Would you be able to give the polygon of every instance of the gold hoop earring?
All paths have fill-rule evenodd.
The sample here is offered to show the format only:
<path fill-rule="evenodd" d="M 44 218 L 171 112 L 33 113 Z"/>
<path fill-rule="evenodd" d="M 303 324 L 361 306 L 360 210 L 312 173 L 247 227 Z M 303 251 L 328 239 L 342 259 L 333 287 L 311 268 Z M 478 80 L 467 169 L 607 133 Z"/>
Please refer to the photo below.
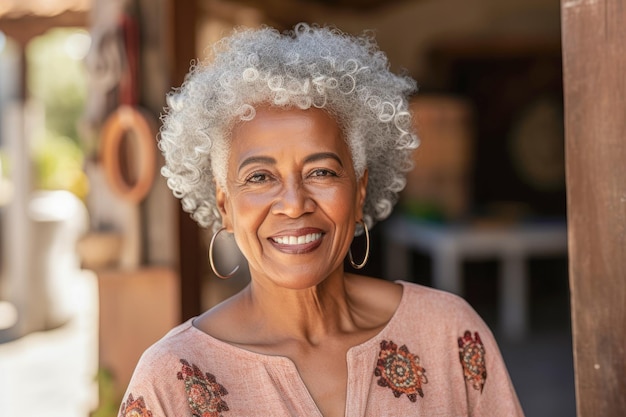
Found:
<path fill-rule="evenodd" d="M 222 227 L 212 236 L 209 247 L 208 256 L 210 266 L 214 274 L 218 277 L 222 279 L 227 279 L 233 276 L 239 268 L 239 264 L 227 275 L 223 275 L 219 273 L 216 269 L 214 262 L 213 255 L 213 250 L 215 241 L 217 236 L 222 232 L 226 230 L 226 228 Z"/>
<path fill-rule="evenodd" d="M 366 223 L 362 220 L 360 220 L 364 230 L 366 239 L 366 251 L 365 256 L 363 260 L 360 264 L 356 264 L 353 259 L 353 257 L 350 248 L 348 254 L 350 263 L 353 268 L 359 270 L 363 268 L 366 264 L 369 258 L 370 250 L 370 241 L 369 232 Z"/>

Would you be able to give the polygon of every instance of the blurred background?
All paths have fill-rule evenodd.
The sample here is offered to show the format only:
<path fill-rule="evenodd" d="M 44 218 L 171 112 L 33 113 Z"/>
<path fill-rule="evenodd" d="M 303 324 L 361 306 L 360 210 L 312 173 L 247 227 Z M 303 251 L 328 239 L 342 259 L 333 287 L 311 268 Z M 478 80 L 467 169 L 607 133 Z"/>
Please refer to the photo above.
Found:
<path fill-rule="evenodd" d="M 421 145 L 415 156 L 416 167 L 391 218 L 372 230 L 372 256 L 364 272 L 382 279 L 404 279 L 455 292 L 467 299 L 494 330 L 527 416 L 574 417 L 575 408 L 567 260 L 560 14 L 560 0 L 473 0 L 265 0 L 0 0 L 0 412 L 2 416 L 114 417 L 139 354 L 176 324 L 203 311 L 242 288 L 248 279 L 245 269 L 226 282 L 212 276 L 205 257 L 211 235 L 197 227 L 170 194 L 158 172 L 162 162 L 154 141 L 166 92 L 180 84 L 192 61 L 204 58 L 207 48 L 235 27 L 269 25 L 286 30 L 301 21 L 333 25 L 355 34 L 371 29 L 394 69 L 416 78 L 420 91 L 411 101 Z M 220 256 L 228 265 L 242 262 L 236 249 L 220 245 Z"/>

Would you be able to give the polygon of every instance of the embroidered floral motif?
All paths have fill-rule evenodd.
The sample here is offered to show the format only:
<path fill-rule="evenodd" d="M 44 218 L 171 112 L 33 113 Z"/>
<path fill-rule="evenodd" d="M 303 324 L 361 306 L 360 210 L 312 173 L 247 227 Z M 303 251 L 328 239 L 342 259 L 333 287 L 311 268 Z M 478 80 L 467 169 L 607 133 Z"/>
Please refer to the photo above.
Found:
<path fill-rule="evenodd" d="M 193 417 L 222 417 L 222 412 L 230 410 L 227 404 L 221 397 L 228 394 L 227 390 L 220 384 L 216 380 L 215 376 L 207 372 L 203 374 L 201 370 L 194 364 L 190 364 L 185 360 L 181 358 L 182 370 L 177 373 L 178 379 L 184 381 L 185 388 L 188 398 L 188 404 L 192 412 Z"/>
<path fill-rule="evenodd" d="M 138 397 L 136 401 L 130 393 L 126 401 L 122 403 L 120 410 L 120 417 L 152 417 L 153 413 L 146 408 L 145 402 L 142 396 Z"/>
<path fill-rule="evenodd" d="M 399 347 L 391 341 L 381 341 L 381 348 L 374 375 L 381 378 L 377 381 L 379 386 L 390 388 L 397 399 L 405 393 L 411 402 L 417 402 L 417 395 L 424 397 L 422 386 L 428 382 L 424 368 L 420 366 L 420 360 L 418 356 L 411 353 L 405 345 Z"/>
<path fill-rule="evenodd" d="M 485 349 L 478 332 L 474 332 L 474 339 L 470 331 L 465 331 L 464 336 L 458 338 L 459 352 L 460 360 L 463 367 L 465 380 L 471 384 L 473 388 L 482 392 L 487 376 L 485 360 Z"/>

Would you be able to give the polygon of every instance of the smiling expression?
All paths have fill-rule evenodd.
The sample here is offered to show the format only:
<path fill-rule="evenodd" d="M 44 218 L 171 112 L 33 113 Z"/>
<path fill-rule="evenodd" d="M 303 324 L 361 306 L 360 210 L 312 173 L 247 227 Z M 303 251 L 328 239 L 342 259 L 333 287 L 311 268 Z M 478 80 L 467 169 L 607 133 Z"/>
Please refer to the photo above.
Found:
<path fill-rule="evenodd" d="M 301 289 L 311 287 L 333 274 L 342 274 L 343 262 L 353 237 L 356 223 L 361 219 L 367 181 L 367 173 L 357 180 L 353 167 L 350 151 L 335 120 L 323 110 L 313 108 L 306 110 L 259 107 L 254 119 L 237 125 L 233 130 L 227 170 L 226 190 L 217 186 L 217 200 L 224 226 L 233 233 L 239 247 L 248 261 L 253 279 L 264 279 L 286 288 Z"/>

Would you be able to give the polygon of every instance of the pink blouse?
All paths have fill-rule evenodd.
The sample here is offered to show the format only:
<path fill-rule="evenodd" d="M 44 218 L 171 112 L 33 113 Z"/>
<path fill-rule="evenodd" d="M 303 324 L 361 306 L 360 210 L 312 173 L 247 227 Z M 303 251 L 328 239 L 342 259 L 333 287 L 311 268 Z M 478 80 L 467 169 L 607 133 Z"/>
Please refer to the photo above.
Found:
<path fill-rule="evenodd" d="M 399 307 L 387 325 L 374 337 L 350 349 L 347 354 L 348 378 L 345 417 L 379 417 L 383 416 L 510 417 L 524 415 L 492 333 L 472 308 L 462 299 L 454 295 L 411 283 L 399 282 L 405 287 Z M 260 354 L 245 350 L 216 339 L 194 327 L 191 319 L 175 328 L 145 352 L 137 365 L 120 409 L 119 417 L 168 417 L 291 416 L 322 417 L 321 413 L 307 390 L 293 362 L 285 357 Z"/>

